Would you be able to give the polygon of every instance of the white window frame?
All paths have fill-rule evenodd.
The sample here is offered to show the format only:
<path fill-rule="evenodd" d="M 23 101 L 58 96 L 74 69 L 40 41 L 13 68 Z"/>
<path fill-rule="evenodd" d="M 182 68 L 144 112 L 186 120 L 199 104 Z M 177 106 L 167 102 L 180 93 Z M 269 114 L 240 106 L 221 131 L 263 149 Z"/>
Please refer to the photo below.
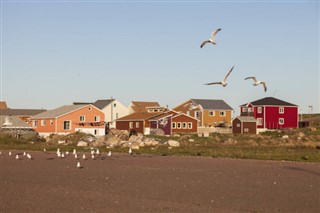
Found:
<path fill-rule="evenodd" d="M 244 128 L 244 132 L 249 132 L 249 128 Z"/>
<path fill-rule="evenodd" d="M 100 116 L 94 116 L 94 121 L 96 122 L 100 122 Z"/>
<path fill-rule="evenodd" d="M 284 114 L 284 107 L 279 107 L 279 114 Z"/>
<path fill-rule="evenodd" d="M 85 122 L 85 116 L 84 115 L 80 115 L 80 122 Z"/>
<path fill-rule="evenodd" d="M 177 129 L 181 129 L 181 122 L 177 122 Z"/>
<path fill-rule="evenodd" d="M 241 127 L 241 125 L 242 124 L 238 123 L 237 122 L 236 127 Z"/>
<path fill-rule="evenodd" d="M 200 111 L 195 111 L 194 114 L 195 119 L 196 118 L 200 118 Z"/>
<path fill-rule="evenodd" d="M 135 125 L 136 128 L 139 128 L 139 122 L 136 122 Z"/>
<path fill-rule="evenodd" d="M 187 129 L 187 122 L 182 122 L 182 129 Z"/>
<path fill-rule="evenodd" d="M 263 118 L 257 118 L 257 124 L 258 126 L 263 125 Z"/>
<path fill-rule="evenodd" d="M 247 107 L 243 107 L 242 110 L 242 112 L 248 112 L 248 108 Z"/>
<path fill-rule="evenodd" d="M 258 107 L 257 109 L 257 113 L 261 114 L 262 112 L 262 107 Z"/>
<path fill-rule="evenodd" d="M 215 116 L 215 111 L 210 111 L 208 112 L 209 116 Z"/>
<path fill-rule="evenodd" d="M 41 120 L 41 126 L 46 126 L 46 120 Z"/>
<path fill-rule="evenodd" d="M 279 125 L 284 125 L 284 118 L 279 118 Z"/>
<path fill-rule="evenodd" d="M 192 122 L 188 122 L 188 129 L 192 129 Z"/>
<path fill-rule="evenodd" d="M 64 120 L 63 123 L 63 130 L 71 130 L 71 121 L 69 120 Z M 66 123 L 69 123 L 69 128 L 68 129 L 64 128 L 66 127 Z"/>
<path fill-rule="evenodd" d="M 176 122 L 172 122 L 172 129 L 176 129 Z"/>
<path fill-rule="evenodd" d="M 33 127 L 36 128 L 38 127 L 38 120 L 34 120 L 33 123 Z"/>
<path fill-rule="evenodd" d="M 226 117 L 226 111 L 220 111 L 219 114 L 220 117 Z"/>
<path fill-rule="evenodd" d="M 52 120 L 50 120 L 50 125 L 53 125 L 54 123 L 54 121 Z"/>
<path fill-rule="evenodd" d="M 129 128 L 132 129 L 133 127 L 133 122 L 129 122 Z"/>

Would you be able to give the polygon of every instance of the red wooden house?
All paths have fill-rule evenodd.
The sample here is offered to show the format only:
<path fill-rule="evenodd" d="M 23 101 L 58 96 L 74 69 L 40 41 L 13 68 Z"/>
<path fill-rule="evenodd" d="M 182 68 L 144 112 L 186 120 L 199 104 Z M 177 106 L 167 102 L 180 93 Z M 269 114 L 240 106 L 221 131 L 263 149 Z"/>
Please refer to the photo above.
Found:
<path fill-rule="evenodd" d="M 271 97 L 265 97 L 267 98 L 260 99 L 240 106 L 240 110 L 241 116 L 253 116 L 257 121 L 257 129 L 271 129 L 294 128 L 298 128 L 298 106 L 288 102 Z"/>

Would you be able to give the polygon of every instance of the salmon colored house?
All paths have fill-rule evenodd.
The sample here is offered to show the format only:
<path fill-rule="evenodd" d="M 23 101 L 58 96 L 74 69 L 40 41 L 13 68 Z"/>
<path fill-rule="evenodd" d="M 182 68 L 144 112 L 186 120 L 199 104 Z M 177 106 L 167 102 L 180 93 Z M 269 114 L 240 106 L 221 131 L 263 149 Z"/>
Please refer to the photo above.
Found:
<path fill-rule="evenodd" d="M 222 100 L 206 99 L 191 99 L 172 109 L 176 111 L 184 113 L 199 120 L 198 126 L 231 126 L 232 122 L 233 114 L 233 109 L 226 102 Z"/>
<path fill-rule="evenodd" d="M 67 105 L 35 115 L 35 116 L 30 117 L 31 124 L 33 129 L 37 131 L 41 136 L 48 136 L 51 134 L 68 134 L 78 132 L 83 132 L 94 135 L 99 136 L 105 135 L 105 116 L 103 112 L 98 108 L 91 104 L 85 105 Z"/>

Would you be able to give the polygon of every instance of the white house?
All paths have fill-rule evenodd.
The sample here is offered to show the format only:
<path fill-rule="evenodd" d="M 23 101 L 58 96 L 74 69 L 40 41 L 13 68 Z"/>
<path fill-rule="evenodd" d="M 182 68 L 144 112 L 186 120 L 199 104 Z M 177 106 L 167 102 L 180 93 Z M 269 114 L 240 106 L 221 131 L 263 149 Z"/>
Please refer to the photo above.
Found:
<path fill-rule="evenodd" d="M 105 99 L 101 100 L 98 100 L 92 104 L 104 112 L 105 116 L 105 122 L 108 123 L 110 128 L 115 128 L 115 120 L 129 114 L 129 111 L 127 107 L 125 106 L 119 101 L 115 99 Z"/>

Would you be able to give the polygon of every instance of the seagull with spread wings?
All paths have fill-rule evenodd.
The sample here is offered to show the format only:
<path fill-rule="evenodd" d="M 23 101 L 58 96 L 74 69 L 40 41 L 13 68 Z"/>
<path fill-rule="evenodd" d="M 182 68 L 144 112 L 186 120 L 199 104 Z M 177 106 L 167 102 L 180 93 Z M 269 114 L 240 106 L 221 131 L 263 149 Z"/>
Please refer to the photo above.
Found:
<path fill-rule="evenodd" d="M 209 85 L 220 84 L 224 87 L 228 86 L 227 85 L 227 82 L 226 81 L 229 75 L 230 75 L 234 68 L 234 65 L 230 70 L 225 77 L 223 81 L 218 82 L 214 82 L 205 84 L 205 85 Z"/>
<path fill-rule="evenodd" d="M 205 44 L 210 43 L 214 45 L 216 44 L 215 40 L 216 34 L 222 29 L 220 28 L 212 32 L 211 38 L 208 40 L 203 41 L 201 44 L 200 48 L 202 48 Z"/>
<path fill-rule="evenodd" d="M 253 77 L 248 77 L 243 80 L 252 79 L 254 81 L 253 85 L 256 86 L 260 85 L 261 83 L 263 85 L 265 93 L 267 90 L 266 82 L 262 81 L 259 81 L 255 78 L 257 77 L 251 76 Z"/>

